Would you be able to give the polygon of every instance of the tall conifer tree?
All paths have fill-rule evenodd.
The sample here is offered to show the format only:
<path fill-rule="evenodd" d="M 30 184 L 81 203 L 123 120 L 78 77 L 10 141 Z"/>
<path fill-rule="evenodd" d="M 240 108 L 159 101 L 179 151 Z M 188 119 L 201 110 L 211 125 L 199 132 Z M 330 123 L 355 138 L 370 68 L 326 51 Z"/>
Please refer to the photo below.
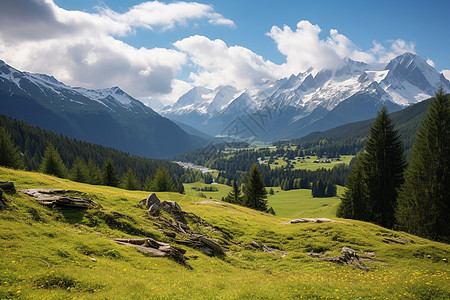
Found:
<path fill-rule="evenodd" d="M 109 158 L 104 164 L 102 170 L 102 175 L 103 183 L 104 185 L 116 187 L 118 184 L 118 179 L 114 165 L 114 164 L 111 158 Z"/>
<path fill-rule="evenodd" d="M 337 217 L 361 220 L 369 220 L 370 212 L 370 208 L 368 200 L 368 193 L 366 181 L 364 174 L 363 166 L 361 157 L 358 156 L 346 181 L 346 190 L 341 198 L 341 202 L 338 208 L 337 213 Z"/>
<path fill-rule="evenodd" d="M 150 185 L 150 190 L 154 192 L 161 192 L 165 191 L 174 192 L 178 192 L 178 188 L 175 185 L 167 170 L 164 168 L 158 168 L 158 169 Z"/>
<path fill-rule="evenodd" d="M 67 169 L 62 160 L 58 152 L 54 147 L 52 144 L 49 144 L 46 149 L 44 153 L 44 156 L 42 162 L 40 166 L 40 172 L 56 176 L 62 178 L 66 177 L 67 173 Z"/>
<path fill-rule="evenodd" d="M 89 171 L 87 166 L 83 158 L 81 157 L 76 157 L 75 161 L 73 162 L 72 167 L 69 174 L 69 178 L 74 181 L 87 183 L 88 181 L 89 183 Z"/>
<path fill-rule="evenodd" d="M 232 188 L 232 190 L 230 191 L 225 199 L 226 202 L 228 202 L 236 204 L 242 204 L 242 199 L 241 190 L 238 186 L 236 182 L 237 181 L 233 181 Z"/>
<path fill-rule="evenodd" d="M 357 219 L 366 220 L 391 229 L 395 223 L 395 210 L 397 205 L 398 189 L 403 182 L 403 172 L 406 165 L 404 154 L 403 144 L 398 133 L 387 114 L 387 109 L 383 107 L 378 114 L 370 129 L 370 133 L 367 139 L 364 153 L 360 155 L 357 159 L 347 182 L 347 188 L 338 211 L 338 216 Z"/>
<path fill-rule="evenodd" d="M 442 87 L 436 94 L 434 99 L 430 105 L 421 127 L 418 131 L 416 140 L 413 145 L 410 164 L 405 174 L 405 182 L 400 191 L 397 215 L 400 228 L 417 235 L 433 239 L 450 240 L 450 173 L 450 102 L 449 95 L 444 95 Z"/>
<path fill-rule="evenodd" d="M 1 127 L 0 130 L 0 165 L 3 166 L 19 169 L 19 168 L 23 168 L 24 165 L 23 160 L 18 148 L 14 144 L 11 138 L 11 135 L 7 132 L 5 128 Z"/>
<path fill-rule="evenodd" d="M 264 182 L 260 173 L 259 172 L 257 164 L 252 164 L 247 180 L 247 184 L 246 184 L 244 193 L 245 197 L 245 203 L 244 201 L 245 206 L 258 210 L 267 211 L 267 191 L 265 188 Z"/>
<path fill-rule="evenodd" d="M 365 150 L 363 157 L 364 172 L 367 179 L 368 194 L 369 204 L 371 208 L 371 216 L 370 221 L 387 228 L 393 228 L 395 221 L 395 211 L 397 204 L 398 189 L 403 182 L 403 174 L 406 164 L 404 156 L 404 149 L 398 133 L 387 114 L 387 110 L 384 106 L 379 113 L 370 129 L 370 134 L 367 140 Z"/>
<path fill-rule="evenodd" d="M 129 190 L 137 190 L 141 188 L 141 184 L 139 181 L 131 168 L 128 168 L 127 172 L 122 176 L 122 178 L 120 186 L 121 188 Z"/>

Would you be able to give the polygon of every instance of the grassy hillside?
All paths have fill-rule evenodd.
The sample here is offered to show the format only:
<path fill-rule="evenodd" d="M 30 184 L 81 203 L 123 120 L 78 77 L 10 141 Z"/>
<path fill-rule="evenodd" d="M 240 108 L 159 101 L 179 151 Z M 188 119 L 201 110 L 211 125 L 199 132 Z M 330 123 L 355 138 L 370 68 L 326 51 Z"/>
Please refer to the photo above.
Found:
<path fill-rule="evenodd" d="M 286 191 L 282 191 L 279 187 L 273 188 L 276 194 L 268 196 L 268 206 L 272 206 L 278 216 L 292 219 L 306 217 L 312 218 L 319 217 L 334 218 L 336 214 L 336 209 L 340 202 L 339 197 L 312 198 L 311 189 L 297 189 Z M 337 186 L 338 190 L 338 195 L 342 194 L 344 188 L 340 186 Z"/>
<path fill-rule="evenodd" d="M 76 183 L 36 173 L 0 168 L 0 180 L 13 180 L 18 188 L 60 188 L 82 191 L 102 207 L 76 212 L 49 208 L 39 205 L 31 198 L 22 194 L 6 195 L 7 208 L 0 211 L 0 299 L 240 299 L 290 299 L 294 298 L 363 299 L 390 299 L 403 297 L 413 299 L 448 299 L 450 295 L 450 267 L 441 259 L 450 257 L 450 245 L 434 242 L 404 233 L 391 231 L 371 224 L 352 220 L 330 223 L 286 224 L 287 219 L 224 203 L 207 201 L 203 198 L 171 193 L 157 193 L 160 199 L 177 201 L 184 211 L 196 214 L 208 223 L 227 232 L 233 241 L 219 240 L 229 249 L 224 256 L 210 257 L 197 250 L 184 246 L 191 270 L 170 259 L 145 256 L 132 247 L 120 246 L 109 240 L 116 237 L 151 237 L 161 241 L 169 241 L 154 225 L 155 220 L 136 204 L 149 193 Z M 363 262 L 373 269 L 367 272 L 351 266 L 319 261 L 306 253 L 327 251 L 327 256 L 338 255 L 343 246 L 351 247 L 364 257 L 364 251 L 376 252 L 374 258 L 380 262 Z M 275 253 L 261 252 L 248 245 L 252 240 L 279 250 Z M 191 228 L 214 238 L 219 238 L 215 231 L 206 230 L 199 224 L 189 224 Z M 406 244 L 387 244 L 382 241 L 384 237 L 411 240 Z"/>

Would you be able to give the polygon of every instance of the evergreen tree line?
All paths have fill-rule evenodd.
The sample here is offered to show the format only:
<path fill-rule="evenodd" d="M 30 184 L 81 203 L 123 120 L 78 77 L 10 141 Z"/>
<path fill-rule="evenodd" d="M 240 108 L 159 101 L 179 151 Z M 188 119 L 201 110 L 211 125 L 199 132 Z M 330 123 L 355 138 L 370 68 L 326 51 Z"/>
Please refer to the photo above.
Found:
<path fill-rule="evenodd" d="M 6 116 L 0 115 L 0 127 L 4 128 L 8 133 L 13 143 L 17 147 L 19 154 L 22 158 L 22 162 L 20 168 L 33 171 L 39 171 L 43 158 L 48 145 L 52 144 L 62 160 L 67 169 L 73 169 L 74 163 L 77 170 L 83 165 L 82 160 L 86 164 L 93 173 L 90 183 L 98 184 L 99 180 L 98 175 L 98 169 L 103 167 L 109 158 L 113 161 L 119 179 L 131 169 L 134 175 L 139 182 L 144 184 L 148 177 L 153 178 L 158 168 L 165 168 L 173 178 L 180 177 L 184 173 L 184 169 L 180 166 L 166 160 L 145 158 L 136 156 L 114 149 L 74 139 L 70 139 L 65 136 L 58 134 L 32 126 L 22 121 L 15 120 Z"/>
<path fill-rule="evenodd" d="M 302 149 L 310 155 L 326 156 L 330 158 L 335 157 L 336 153 L 342 155 L 355 155 L 364 149 L 369 130 L 370 124 L 374 121 L 368 120 L 344 125 L 322 132 L 315 132 L 301 138 L 285 141 L 278 141 L 273 144 L 279 148 L 296 146 Z M 409 156 L 417 131 L 424 117 L 432 98 L 410 106 L 400 111 L 395 112 L 389 115 L 393 122 L 397 127 L 398 132 L 402 139 L 406 155 Z"/>
<path fill-rule="evenodd" d="M 253 164 L 250 169 L 246 178 L 246 182 L 243 185 L 243 194 L 241 187 L 240 189 L 236 181 L 232 181 L 232 189 L 224 200 L 224 201 L 248 207 L 253 209 L 270 213 L 275 215 L 275 213 L 272 207 L 268 208 L 267 203 L 267 195 L 268 193 L 265 187 L 263 179 L 258 169 L 258 164 Z"/>
<path fill-rule="evenodd" d="M 210 168 L 220 170 L 216 182 L 219 183 L 229 185 L 234 181 L 239 185 L 246 181 L 249 169 L 259 159 L 273 161 L 275 157 L 284 157 L 288 159 L 293 159 L 296 157 L 304 157 L 314 154 L 301 148 L 291 149 L 280 147 L 275 150 L 267 148 L 257 149 L 243 149 L 235 151 L 230 154 L 221 143 L 220 145 L 211 145 L 204 149 L 194 151 L 183 154 L 177 157 L 178 160 L 187 161 Z M 295 170 L 288 168 L 283 168 L 279 167 L 272 169 L 266 164 L 262 164 L 259 168 L 266 186 L 271 186 L 280 187 L 284 190 L 288 190 L 302 188 L 311 188 L 312 183 L 320 179 L 326 183 L 330 182 L 335 185 L 344 185 L 345 180 L 349 173 L 349 167 L 343 164 L 338 166 L 330 170 L 320 169 L 315 171 L 305 170 Z M 209 184 L 207 175 L 202 175 L 191 172 L 186 172 L 182 177 L 183 182 L 192 182 L 201 181 Z M 340 156 L 337 152 L 335 156 Z"/>
<path fill-rule="evenodd" d="M 425 237 L 437 240 L 450 241 L 450 199 L 450 95 L 444 95 L 442 88 L 436 94 L 429 107 L 412 147 L 411 156 L 408 168 L 406 163 L 403 145 L 398 132 L 394 127 L 384 108 L 380 111 L 371 128 L 364 151 L 358 155 L 346 183 L 347 189 L 342 199 L 336 216 L 357 219 L 372 222 L 388 228 L 396 228 Z"/>
<path fill-rule="evenodd" d="M 180 178 L 176 176 L 173 179 L 165 168 L 158 168 L 154 177 L 148 176 L 144 182 L 140 182 L 131 168 L 126 171 L 120 179 L 117 173 L 112 159 L 108 159 L 100 169 L 91 159 L 87 164 L 82 157 L 77 157 L 69 171 L 58 152 L 51 143 L 46 149 L 38 170 L 43 173 L 56 176 L 62 178 L 68 178 L 74 181 L 93 184 L 100 184 L 132 190 L 145 190 L 157 192 L 166 191 L 184 193 L 184 187 Z M 23 168 L 23 158 L 17 146 L 16 148 L 9 133 L 2 127 L 0 127 L 0 165 L 13 168 Z"/>

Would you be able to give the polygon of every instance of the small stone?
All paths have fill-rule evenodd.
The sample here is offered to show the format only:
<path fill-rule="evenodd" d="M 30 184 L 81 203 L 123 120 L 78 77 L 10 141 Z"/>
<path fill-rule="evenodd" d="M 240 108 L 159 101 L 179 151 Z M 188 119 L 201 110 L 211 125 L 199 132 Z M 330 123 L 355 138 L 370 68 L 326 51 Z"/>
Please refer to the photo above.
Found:
<path fill-rule="evenodd" d="M 447 263 L 449 261 L 445 258 L 443 258 L 443 262 Z"/>
<path fill-rule="evenodd" d="M 257 242 L 253 241 L 251 241 L 250 244 L 252 247 L 260 249 L 258 248 L 262 248 L 261 247 Z"/>
<path fill-rule="evenodd" d="M 430 259 L 431 259 L 431 255 L 427 255 L 427 258 Z"/>
<path fill-rule="evenodd" d="M 89 259 L 93 262 L 97 262 L 98 261 L 94 258 L 91 258 Z"/>

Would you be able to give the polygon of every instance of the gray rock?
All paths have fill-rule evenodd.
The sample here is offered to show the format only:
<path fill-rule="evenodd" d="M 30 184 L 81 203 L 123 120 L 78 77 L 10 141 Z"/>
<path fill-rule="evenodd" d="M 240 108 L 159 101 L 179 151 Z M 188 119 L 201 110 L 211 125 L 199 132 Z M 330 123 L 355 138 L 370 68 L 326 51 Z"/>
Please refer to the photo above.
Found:
<path fill-rule="evenodd" d="M 147 198 L 140 201 L 140 203 L 148 209 L 154 204 L 160 204 L 161 202 L 158 198 L 155 193 L 151 193 Z"/>
<path fill-rule="evenodd" d="M 148 211 L 152 216 L 156 216 L 159 215 L 160 211 L 160 208 L 161 204 L 159 203 L 155 203 L 153 204 L 149 207 Z"/>
<path fill-rule="evenodd" d="M 182 210 L 178 203 L 174 201 L 165 201 L 161 202 L 161 207 L 170 212 L 176 212 L 181 213 L 182 211 Z"/>
<path fill-rule="evenodd" d="M 253 241 L 252 242 L 251 240 L 250 245 L 255 248 L 260 249 L 261 247 L 257 242 Z"/>

